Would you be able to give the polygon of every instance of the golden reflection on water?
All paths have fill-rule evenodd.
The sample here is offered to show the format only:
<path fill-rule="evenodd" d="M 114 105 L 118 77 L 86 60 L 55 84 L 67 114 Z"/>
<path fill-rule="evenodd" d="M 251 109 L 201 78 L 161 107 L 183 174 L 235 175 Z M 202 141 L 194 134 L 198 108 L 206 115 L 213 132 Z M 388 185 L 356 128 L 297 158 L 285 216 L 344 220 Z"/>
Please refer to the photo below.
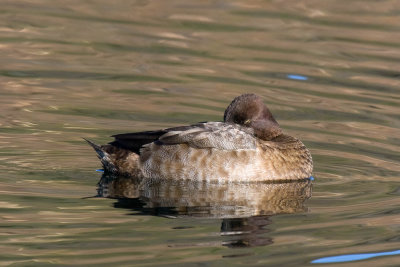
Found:
<path fill-rule="evenodd" d="M 398 148 L 400 144 L 399 46 L 400 30 L 398 15 L 400 8 L 396 1 L 297 1 L 208 1 L 204 2 L 172 1 L 70 1 L 66 3 L 51 1 L 6 1 L 1 4 L 0 21 L 0 178 L 0 248 L 4 253 L 0 265 L 60 264 L 147 265 L 186 263 L 199 264 L 215 261 L 222 265 L 304 265 L 316 258 L 332 255 L 399 249 L 398 204 L 400 168 Z M 286 133 L 299 137 L 310 148 L 315 164 L 314 196 L 307 201 L 308 212 L 301 212 L 306 197 L 286 204 L 280 191 L 300 193 L 301 188 L 245 188 L 235 190 L 211 188 L 220 198 L 202 195 L 208 187 L 199 187 L 189 194 L 200 204 L 209 203 L 203 214 L 191 207 L 176 210 L 187 215 L 174 220 L 148 215 L 125 216 L 128 209 L 114 209 L 115 200 L 87 197 L 94 194 L 96 179 L 92 173 L 100 164 L 81 137 L 106 142 L 109 135 L 125 132 L 156 129 L 210 120 L 221 120 L 224 108 L 236 96 L 245 92 L 253 92 L 261 95 Z M 177 186 L 160 186 L 162 195 L 154 198 L 156 191 L 142 185 L 139 191 L 120 192 L 123 196 L 143 199 L 148 207 L 165 205 L 166 198 L 175 207 L 182 207 L 184 196 Z M 221 244 L 233 247 L 244 243 L 269 245 L 259 250 L 243 249 L 242 261 L 233 253 L 221 249 Z M 366 266 L 390 265 L 398 258 L 383 257 L 361 262 Z M 242 230 L 252 233 L 245 243 L 241 234 L 230 243 L 230 234 L 223 235 L 222 228 L 234 235 Z M 241 206 L 228 212 L 215 207 L 228 204 Z M 306 80 L 289 79 L 288 74 L 302 75 Z M 215 220 L 204 219 L 200 214 L 220 218 Z M 115 193 L 115 184 L 110 184 L 108 192 Z M 231 199 L 220 192 L 231 190 Z M 246 231 L 246 225 L 259 226 Z"/>

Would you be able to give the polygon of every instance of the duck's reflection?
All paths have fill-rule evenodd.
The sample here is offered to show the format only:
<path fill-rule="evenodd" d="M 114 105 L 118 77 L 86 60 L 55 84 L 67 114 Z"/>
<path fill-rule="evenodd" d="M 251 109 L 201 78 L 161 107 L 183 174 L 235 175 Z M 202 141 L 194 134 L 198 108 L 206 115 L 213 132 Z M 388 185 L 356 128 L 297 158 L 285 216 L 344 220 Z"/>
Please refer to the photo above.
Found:
<path fill-rule="evenodd" d="M 308 179 L 290 182 L 278 183 L 249 183 L 215 182 L 184 180 L 132 179 L 134 178 L 102 176 L 98 184 L 98 195 L 102 197 L 116 198 L 115 207 L 131 209 L 142 214 L 172 217 L 188 216 L 193 217 L 222 218 L 221 235 L 228 236 L 229 241 L 225 241 L 223 245 L 233 247 L 264 246 L 272 243 L 272 239 L 264 235 L 269 230 L 265 227 L 270 224 L 269 216 L 276 214 L 302 212 L 306 210 L 303 202 L 311 197 L 312 187 L 312 182 Z"/>
<path fill-rule="evenodd" d="M 269 215 L 264 215 L 262 216 L 254 216 L 246 218 L 231 218 L 222 220 L 221 231 L 221 235 L 231 237 L 228 241 L 223 242 L 223 245 L 228 247 L 235 248 L 247 247 L 262 246 L 268 245 L 273 243 L 272 239 L 263 234 L 269 231 L 266 226 L 270 224 Z"/>

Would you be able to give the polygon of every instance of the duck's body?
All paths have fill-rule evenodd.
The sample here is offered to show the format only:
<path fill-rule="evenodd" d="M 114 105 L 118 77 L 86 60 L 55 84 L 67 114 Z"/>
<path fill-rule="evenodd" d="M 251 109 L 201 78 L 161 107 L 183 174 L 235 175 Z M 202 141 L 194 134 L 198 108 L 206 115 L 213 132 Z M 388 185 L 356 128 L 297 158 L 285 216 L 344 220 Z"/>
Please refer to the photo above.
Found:
<path fill-rule="evenodd" d="M 302 142 L 295 138 L 282 133 L 279 126 L 259 97 L 251 93 L 237 97 L 225 111 L 224 122 L 210 122 L 161 130 L 128 134 L 114 135 L 115 141 L 100 147 L 90 142 L 97 152 L 103 164 L 105 171 L 123 175 L 145 178 L 186 179 L 210 180 L 249 181 L 280 180 L 293 180 L 311 177 L 313 167 L 311 155 Z"/>

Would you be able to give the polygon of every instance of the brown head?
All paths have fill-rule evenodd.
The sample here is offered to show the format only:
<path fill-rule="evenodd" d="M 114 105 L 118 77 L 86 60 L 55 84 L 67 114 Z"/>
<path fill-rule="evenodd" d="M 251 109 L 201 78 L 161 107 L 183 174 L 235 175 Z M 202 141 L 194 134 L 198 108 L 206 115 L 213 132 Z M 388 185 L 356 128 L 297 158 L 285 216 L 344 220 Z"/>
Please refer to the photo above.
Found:
<path fill-rule="evenodd" d="M 224 114 L 224 121 L 230 123 L 234 123 L 248 127 L 253 128 L 256 136 L 263 140 L 270 140 L 282 134 L 282 131 L 279 125 L 273 116 L 260 97 L 254 94 L 244 94 L 235 98 L 227 108 Z"/>

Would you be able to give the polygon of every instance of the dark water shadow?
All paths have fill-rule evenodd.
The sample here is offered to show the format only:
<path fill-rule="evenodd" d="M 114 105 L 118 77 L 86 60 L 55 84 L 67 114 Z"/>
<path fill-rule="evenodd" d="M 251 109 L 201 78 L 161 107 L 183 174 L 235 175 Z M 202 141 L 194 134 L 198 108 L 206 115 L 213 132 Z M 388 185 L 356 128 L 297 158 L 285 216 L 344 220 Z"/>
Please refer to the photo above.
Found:
<path fill-rule="evenodd" d="M 270 183 L 261 182 L 249 183 L 218 182 L 183 180 L 140 179 L 103 175 L 98 184 L 98 196 L 116 199 L 114 207 L 133 211 L 132 215 L 148 215 L 172 218 L 186 217 L 199 218 L 211 218 L 222 219 L 221 226 L 221 234 L 224 238 L 222 245 L 232 248 L 238 248 L 271 245 L 274 241 L 265 234 L 269 231 L 267 227 L 271 222 L 270 217 L 277 214 L 288 214 L 308 211 L 304 203 L 312 195 L 312 181 L 308 179 L 290 182 Z"/>

